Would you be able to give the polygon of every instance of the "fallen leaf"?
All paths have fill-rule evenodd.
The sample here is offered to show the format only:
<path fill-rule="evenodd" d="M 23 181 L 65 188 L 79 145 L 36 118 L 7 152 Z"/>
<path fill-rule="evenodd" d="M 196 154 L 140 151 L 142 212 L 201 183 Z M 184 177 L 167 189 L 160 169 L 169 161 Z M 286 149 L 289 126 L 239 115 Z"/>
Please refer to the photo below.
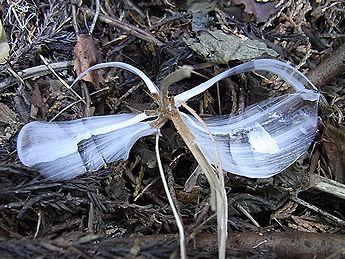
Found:
<path fill-rule="evenodd" d="M 101 52 L 99 48 L 96 40 L 90 35 L 86 35 L 82 34 L 77 36 L 77 42 L 74 49 L 74 69 L 78 77 L 80 74 L 91 66 L 101 62 Z M 82 78 L 85 81 L 91 82 L 98 86 L 102 80 L 101 70 L 96 70 L 89 73 Z"/>
<path fill-rule="evenodd" d="M 184 0 L 180 1 L 175 1 L 175 4 L 179 9 L 188 11 L 188 12 L 192 13 L 192 31 L 200 31 L 205 30 L 209 27 L 212 22 L 212 18 L 209 17 L 208 13 L 209 13 L 218 9 L 222 8 L 222 4 L 221 1 L 206 0 L 206 1 Z"/>
<path fill-rule="evenodd" d="M 0 103 L 0 144 L 1 144 L 5 141 L 9 140 L 15 133 L 18 129 L 19 125 L 19 123 L 17 119 L 16 113 L 5 104 L 4 103 Z"/>
<path fill-rule="evenodd" d="M 244 12 L 248 14 L 254 14 L 256 18 L 256 21 L 260 23 L 262 22 L 266 22 L 270 17 L 272 15 L 276 13 L 280 10 L 280 7 L 276 7 L 276 6 L 279 2 L 278 0 L 270 1 L 261 1 L 261 2 L 254 0 L 234 0 L 231 2 L 235 5 L 239 5 L 243 4 L 245 7 Z"/>
<path fill-rule="evenodd" d="M 214 10 L 221 7 L 221 5 L 220 1 L 215 1 L 209 0 L 203 1 L 187 0 L 185 1 L 176 1 L 176 5 L 181 9 L 187 10 L 190 12 L 202 12 L 206 13 Z"/>
<path fill-rule="evenodd" d="M 336 127 L 327 123 L 325 131 L 322 136 L 323 142 L 323 148 L 324 154 L 326 158 L 327 163 L 331 169 L 334 177 L 337 182 L 345 183 L 345 159 L 344 161 L 345 153 L 345 128 L 340 126 Z"/>
<path fill-rule="evenodd" d="M 16 113 L 12 110 L 5 104 L 4 103 L 0 103 L 0 122 L 7 124 L 9 124 L 13 123 L 17 121 L 16 118 Z"/>
<path fill-rule="evenodd" d="M 43 96 L 41 92 L 40 88 L 38 84 L 36 84 L 33 90 L 32 94 L 31 103 L 37 109 L 37 113 L 39 110 L 43 118 L 45 116 L 48 110 L 47 106 L 43 98 Z M 35 117 L 31 117 L 33 118 L 37 118 L 36 115 Z M 31 115 L 33 115 L 32 112 Z"/>
<path fill-rule="evenodd" d="M 6 34 L 1 21 L 0 19 L 0 64 L 1 64 L 5 63 L 7 58 L 8 58 L 10 49 L 9 44 L 8 45 Z"/>
<path fill-rule="evenodd" d="M 223 31 L 218 30 L 214 31 L 206 31 L 202 32 L 195 38 L 190 38 L 185 40 L 186 44 L 192 49 L 206 60 L 220 64 L 225 64 L 232 60 L 239 60 L 244 61 L 258 58 L 266 54 L 272 57 L 278 56 L 278 53 L 273 50 L 268 48 L 264 43 L 258 40 L 252 40 L 245 38 L 233 35 L 225 34 Z"/>

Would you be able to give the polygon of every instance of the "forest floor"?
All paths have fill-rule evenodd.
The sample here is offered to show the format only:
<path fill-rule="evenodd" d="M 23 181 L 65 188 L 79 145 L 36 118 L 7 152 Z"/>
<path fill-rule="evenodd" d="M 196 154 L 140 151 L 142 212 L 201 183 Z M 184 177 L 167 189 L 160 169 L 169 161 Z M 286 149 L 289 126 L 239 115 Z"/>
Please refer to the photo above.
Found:
<path fill-rule="evenodd" d="M 211 1 L 166 0 L 148 1 L 80 1 L 36 0 L 4 1 L 0 2 L 0 140 L 0 258 L 118 258 L 166 258 L 179 255 L 178 230 L 161 181 L 156 159 L 154 137 L 141 138 L 132 148 L 128 160 L 111 163 L 104 168 L 69 180 L 47 180 L 36 171 L 26 167 L 20 162 L 16 150 L 16 139 L 21 128 L 30 121 L 66 121 L 85 117 L 151 110 L 155 107 L 140 78 L 120 69 L 103 69 L 94 72 L 74 86 L 72 92 L 69 86 L 81 71 L 97 63 L 111 61 L 125 62 L 140 69 L 159 85 L 165 77 L 183 65 L 191 65 L 198 74 L 170 87 L 170 95 L 176 95 L 227 69 L 253 59 L 272 58 L 287 62 L 307 76 L 327 101 L 320 105 L 318 131 L 312 144 L 305 155 L 281 173 L 268 179 L 253 179 L 225 173 L 225 183 L 229 204 L 227 256 L 237 258 L 302 258 L 340 258 L 345 255 L 345 120 L 343 116 L 345 108 L 345 2 L 340 0 L 259 1 L 255 0 Z M 187 255 L 193 258 L 214 258 L 217 254 L 217 222 L 209 202 L 210 188 L 205 177 L 201 174 L 190 189 L 186 191 L 185 183 L 198 164 L 172 124 L 168 122 L 161 130 L 161 157 L 172 195 L 182 216 L 187 239 Z M 230 77 L 189 101 L 188 105 L 202 116 L 239 113 L 247 106 L 258 101 L 289 93 L 291 88 L 272 77 L 264 77 L 254 72 Z M 229 49 L 237 43 L 234 52 Z"/>

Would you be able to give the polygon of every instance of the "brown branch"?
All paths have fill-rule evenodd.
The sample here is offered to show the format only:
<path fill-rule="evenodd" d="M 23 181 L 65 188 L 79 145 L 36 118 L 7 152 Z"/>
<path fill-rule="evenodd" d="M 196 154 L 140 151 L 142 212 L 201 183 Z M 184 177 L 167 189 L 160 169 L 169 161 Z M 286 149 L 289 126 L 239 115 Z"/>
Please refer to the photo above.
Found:
<path fill-rule="evenodd" d="M 271 254 L 275 254 L 279 258 L 300 258 L 301 256 L 309 258 L 315 257 L 322 258 L 326 257 L 338 252 L 345 247 L 345 240 L 344 235 L 339 234 L 319 233 L 310 233 L 298 231 L 288 231 L 284 232 L 274 232 L 258 233 L 254 232 L 234 233 L 230 234 L 227 243 L 227 248 L 228 256 L 234 255 L 234 252 L 260 253 L 265 252 Z M 196 236 L 196 251 L 206 250 L 212 253 L 217 253 L 217 236 L 207 233 Z M 155 236 L 144 236 L 142 241 L 146 242 L 150 240 L 158 242 L 168 239 L 167 235 L 159 235 Z"/>
<path fill-rule="evenodd" d="M 29 238 L 23 238 L 19 240 L 9 239 L 0 241 L 0 252 L 3 257 L 27 257 L 29 253 L 31 257 L 38 257 L 43 255 L 71 257 L 76 257 L 79 253 L 88 254 L 91 258 L 95 255 L 101 258 L 112 256 L 115 257 L 128 257 L 133 258 L 133 246 L 138 247 L 135 251 L 135 256 L 154 257 L 167 257 L 177 248 L 176 235 L 172 234 L 149 235 L 130 238 L 118 238 L 93 235 L 85 236 L 85 233 L 75 232 L 72 239 L 70 235 L 66 238 L 63 236 L 50 240 L 45 237 L 35 239 Z M 227 251 L 229 257 L 243 258 L 248 257 L 263 258 L 267 257 L 272 258 L 323 258 L 334 255 L 332 258 L 339 258 L 340 253 L 344 253 L 345 241 L 344 235 L 339 234 L 319 233 L 311 233 L 296 231 L 288 231 L 284 232 L 268 232 L 264 233 L 252 232 L 237 233 L 232 232 L 227 242 Z M 188 246 L 188 256 L 192 257 L 205 258 L 215 257 L 218 253 L 217 242 L 217 235 L 206 233 L 195 236 L 195 246 L 190 242 Z"/>
<path fill-rule="evenodd" d="M 339 74 L 344 72 L 345 70 L 345 43 L 333 52 L 318 65 L 307 74 L 308 77 L 314 85 L 318 87 L 319 89 L 331 82 L 333 78 L 334 78 Z"/>

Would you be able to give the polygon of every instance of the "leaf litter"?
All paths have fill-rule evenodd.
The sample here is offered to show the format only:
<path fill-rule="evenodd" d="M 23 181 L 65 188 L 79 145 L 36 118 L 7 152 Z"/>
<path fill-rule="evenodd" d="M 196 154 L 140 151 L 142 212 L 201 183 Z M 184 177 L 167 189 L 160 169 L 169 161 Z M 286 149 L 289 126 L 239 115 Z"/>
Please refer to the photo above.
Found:
<path fill-rule="evenodd" d="M 157 165 L 147 166 L 140 154 L 153 152 L 155 143 L 151 136 L 139 141 L 140 153 L 133 149 L 128 160 L 110 164 L 96 172 L 66 181 L 48 181 L 19 163 L 15 150 L 16 135 L 10 134 L 0 147 L 1 193 L 0 215 L 2 236 L 1 251 L 23 257 L 30 251 L 31 256 L 44 256 L 51 254 L 58 256 L 93 256 L 96 250 L 100 257 L 137 255 L 162 257 L 170 256 L 177 247 L 176 238 L 149 244 L 139 237 L 140 249 L 129 237 L 135 234 L 158 238 L 160 234 L 177 233 L 176 225 L 161 189 Z M 283 173 L 268 179 L 249 179 L 225 173 L 225 184 L 229 201 L 229 243 L 237 243 L 232 239 L 237 231 L 247 235 L 244 243 L 252 244 L 251 256 L 258 257 L 264 254 L 296 256 L 308 254 L 326 256 L 339 253 L 344 230 L 344 201 L 341 183 L 328 179 L 344 171 L 329 164 L 324 148 L 325 140 L 339 138 L 329 130 L 326 136 L 317 135 L 309 152 Z M 85 104 L 64 88 L 54 86 L 55 75 L 45 73 L 44 79 L 51 90 L 59 89 L 61 95 L 47 91 L 39 81 L 40 73 L 21 80 L 17 77 L 25 70 L 42 66 L 38 53 L 46 57 L 62 79 L 71 84 L 76 76 L 70 68 L 60 67 L 61 62 L 71 61 L 76 38 L 71 20 L 70 6 L 51 1 L 39 6 L 29 5 L 24 1 L 17 5 L 3 1 L 3 21 L 9 44 L 13 49 L 1 73 L 1 102 L 14 112 L 22 125 L 28 121 L 24 111 L 29 106 L 34 89 L 41 89 L 42 98 L 37 104 L 48 107 L 40 119 L 49 120 L 59 114 L 56 120 L 63 121 L 84 117 Z M 210 78 L 219 73 L 214 70 L 215 63 L 190 51 L 182 39 L 197 38 L 191 27 L 191 17 L 168 4 L 135 3 L 134 10 L 124 8 L 120 3 L 101 3 L 102 10 L 92 36 L 100 42 L 106 61 L 122 61 L 138 67 L 151 78 L 174 71 L 179 66 L 192 64 L 199 75 Z M 285 51 L 276 58 L 289 62 L 303 72 L 312 71 L 320 61 L 327 61 L 342 43 L 343 28 L 342 1 L 303 4 L 299 1 L 287 1 L 277 13 L 271 15 L 266 24 L 256 24 L 227 15 L 229 8 L 221 3 L 207 13 L 208 21 L 201 32 L 221 30 L 226 35 L 237 35 L 264 42 L 268 46 L 278 46 Z M 233 77 L 208 92 L 216 101 L 203 108 L 206 96 L 194 97 L 188 103 L 191 107 L 207 116 L 214 115 L 220 100 L 222 114 L 236 114 L 238 107 L 247 106 L 269 96 L 279 96 L 291 90 L 269 75 L 251 73 Z M 97 115 L 103 115 L 136 112 L 139 106 L 147 110 L 156 108 L 149 96 L 142 94 L 140 81 L 128 73 L 117 70 L 103 70 L 105 81 L 100 84 L 100 90 L 90 89 L 90 99 Z M 197 244 L 202 233 L 215 233 L 215 219 L 209 205 L 210 189 L 204 174 L 195 177 L 194 185 L 201 188 L 191 204 L 178 203 L 186 231 L 187 242 L 195 235 Z M 195 169 L 196 163 L 177 135 L 160 136 L 160 151 L 163 167 L 168 168 L 174 180 L 170 191 L 182 189 L 187 179 Z M 318 127 L 321 134 L 324 130 L 323 125 L 331 125 L 336 128 L 344 126 L 342 89 L 341 62 L 322 65 L 332 69 L 333 81 L 327 77 L 324 95 L 329 103 L 320 106 L 319 118 L 323 123 Z M 303 242 L 304 231 L 319 233 L 307 236 L 316 245 L 305 250 L 300 246 L 283 255 L 283 248 L 289 249 L 290 243 L 285 240 L 283 247 L 271 241 L 264 244 L 253 236 L 251 231 L 258 231 L 256 224 L 260 225 L 263 238 L 267 235 L 266 229 L 275 234 L 274 239 L 279 240 L 287 233 L 290 241 Z M 215 257 L 218 249 L 207 242 L 196 250 L 186 243 L 189 256 Z M 198 75 L 170 87 L 176 95 L 204 81 Z M 248 247 L 232 247 L 227 250 L 227 255 L 248 256 Z M 291 201 L 294 209 L 287 209 L 284 217 L 269 217 Z M 141 196 L 134 202 L 133 198 L 138 175 L 141 174 Z M 84 7 L 79 10 L 92 18 L 96 6 Z M 237 60 L 218 67 L 222 70 L 243 63 Z M 34 17 L 37 12 L 46 14 L 42 20 L 36 21 Z M 23 29 L 21 34 L 16 34 L 16 28 L 38 28 L 34 31 Z M 112 30 L 107 26 L 105 18 L 112 22 L 115 16 Z M 70 245 L 76 249 L 65 249 L 67 240 L 73 240 Z M 298 238 L 287 229 L 298 229 Z M 151 30 L 151 21 L 161 21 Z M 135 9 L 143 11 L 148 17 L 140 16 Z M 77 17 L 78 24 L 84 24 L 84 18 Z M 80 86 L 75 84 L 74 89 L 81 94 Z M 16 82 L 9 86 L 3 82 Z M 121 244 L 122 249 L 112 249 Z M 307 16 L 311 10 L 314 16 Z M 313 75 L 310 80 L 319 79 Z M 319 234 L 326 231 L 326 237 Z"/>
<path fill-rule="evenodd" d="M 1 20 L 0 21 L 0 64 L 6 63 L 5 62 L 9 55 L 10 47 L 7 41 L 6 33 L 3 27 Z"/>
<path fill-rule="evenodd" d="M 195 51 L 198 55 L 202 56 L 205 60 L 219 64 L 226 64 L 230 61 L 238 60 L 242 61 L 246 61 L 259 58 L 265 56 L 271 57 L 275 57 L 279 54 L 274 51 L 275 50 L 270 49 L 262 42 L 258 40 L 251 40 L 247 38 L 234 35 L 230 35 L 218 30 L 213 31 L 206 31 L 202 32 L 195 38 L 189 38 L 185 40 L 188 46 Z"/>
<path fill-rule="evenodd" d="M 95 39 L 90 35 L 83 34 L 77 36 L 77 42 L 74 48 L 74 69 L 77 76 L 78 76 L 87 69 L 93 65 L 97 64 L 101 62 L 101 52 Z M 99 88 L 100 83 L 102 79 L 101 71 L 97 70 L 87 74 L 81 79 L 92 83 Z"/>
<path fill-rule="evenodd" d="M 233 4 L 238 5 L 244 5 L 244 11 L 247 15 L 251 15 L 255 17 L 255 21 L 259 23 L 266 22 L 267 22 L 270 17 L 278 12 L 281 8 L 281 4 L 280 4 L 282 1 L 275 0 L 271 1 L 267 1 L 245 0 L 232 0 Z"/>

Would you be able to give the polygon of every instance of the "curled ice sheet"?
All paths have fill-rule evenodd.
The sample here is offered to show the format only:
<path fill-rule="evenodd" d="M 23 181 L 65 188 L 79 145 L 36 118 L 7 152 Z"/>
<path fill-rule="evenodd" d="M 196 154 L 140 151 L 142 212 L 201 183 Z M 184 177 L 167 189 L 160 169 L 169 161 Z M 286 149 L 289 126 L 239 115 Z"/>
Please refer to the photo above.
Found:
<path fill-rule="evenodd" d="M 32 122 L 24 126 L 20 132 L 17 141 L 17 148 L 18 156 L 22 163 L 27 166 L 37 170 L 44 176 L 53 179 L 67 179 L 75 177 L 84 173 L 97 170 L 105 164 L 122 159 L 127 159 L 131 148 L 137 140 L 141 137 L 153 134 L 157 130 L 150 127 L 148 122 L 142 122 L 149 117 L 143 113 L 138 115 L 128 114 L 95 117 L 79 119 L 74 121 L 49 123 L 43 122 Z M 80 74 L 71 87 L 87 73 L 94 70 L 102 68 L 115 67 L 127 70 L 139 76 L 145 83 L 147 87 L 152 94 L 157 94 L 159 90 L 157 86 L 140 70 L 128 64 L 121 62 L 108 62 L 95 65 Z"/>
<path fill-rule="evenodd" d="M 234 74 L 253 71 L 264 71 L 274 73 L 287 82 L 295 89 L 296 93 L 275 97 L 247 107 L 241 114 L 234 116 L 219 116 L 205 119 L 206 124 L 212 134 L 214 141 L 210 138 L 208 130 L 196 120 L 187 114 L 182 114 L 182 118 L 194 134 L 197 142 L 210 163 L 217 164 L 220 160 L 224 170 L 242 176 L 257 178 L 265 178 L 277 174 L 289 166 L 305 153 L 311 144 L 317 129 L 317 109 L 320 95 L 307 77 L 291 66 L 278 60 L 266 59 L 261 59 L 248 62 L 227 70 L 197 86 L 176 96 L 175 101 L 178 107 L 180 101 L 185 101 L 201 93 L 219 81 Z M 215 151 L 217 147 L 219 152 Z"/>
<path fill-rule="evenodd" d="M 157 131 L 149 126 L 149 122 L 140 122 L 144 119 L 148 117 L 144 114 L 137 115 L 131 114 L 121 114 L 117 115 L 104 116 L 85 118 L 73 121 L 49 123 L 45 122 L 33 122 L 28 124 L 23 127 L 19 134 L 17 142 L 17 149 L 18 155 L 23 164 L 29 167 L 36 169 L 44 176 L 53 179 L 67 179 L 72 178 L 84 173 L 98 170 L 106 163 L 128 158 L 130 150 L 136 141 L 141 137 L 153 134 Z"/>
<path fill-rule="evenodd" d="M 299 71 L 288 64 L 277 60 L 269 59 L 259 59 L 244 63 L 233 68 L 227 70 L 219 74 L 205 82 L 197 86 L 174 97 L 176 103 L 178 104 L 179 101 L 185 101 L 203 92 L 219 81 L 230 76 L 241 73 L 255 71 L 265 71 L 273 73 L 277 75 L 281 78 L 287 82 L 298 92 L 308 92 L 310 91 L 304 87 L 308 86 L 312 88 L 315 88 L 308 78 L 301 73 Z"/>
<path fill-rule="evenodd" d="M 240 114 L 233 116 L 219 116 L 205 119 L 206 124 L 212 134 L 215 141 L 212 141 L 207 130 L 204 126 L 191 116 L 183 113 L 182 118 L 194 134 L 197 142 L 210 163 L 215 164 L 220 160 L 224 170 L 238 175 L 255 178 L 265 178 L 277 174 L 289 166 L 305 153 L 308 148 L 311 144 L 315 135 L 317 127 L 317 92 L 314 101 L 304 99 L 304 93 L 295 93 L 274 98 L 258 103 L 248 107 Z M 218 153 L 221 157 L 219 158 L 215 155 Z M 219 152 L 215 151 L 217 146 Z"/>
<path fill-rule="evenodd" d="M 196 141 L 210 163 L 217 164 L 220 160 L 224 170 L 236 174 L 249 177 L 262 178 L 269 177 L 282 171 L 299 158 L 308 148 L 312 142 L 317 129 L 317 108 L 320 95 L 315 90 L 306 89 L 315 87 L 306 77 L 290 65 L 276 60 L 262 59 L 245 63 L 228 70 L 193 88 L 174 97 L 175 103 L 177 108 L 185 101 L 201 93 L 219 81 L 234 74 L 259 70 L 274 73 L 291 85 L 297 93 L 275 97 L 248 107 L 241 114 L 218 116 L 205 119 L 206 127 L 191 116 L 180 112 L 182 118 L 195 137 Z M 150 121 L 144 121 L 148 118 L 157 117 L 158 113 L 154 116 L 147 116 L 143 113 L 138 115 L 128 114 L 94 117 L 67 122 L 50 123 L 38 122 L 32 122 L 23 127 L 19 134 L 17 144 L 18 155 L 23 164 L 36 169 L 44 176 L 56 179 L 66 179 L 74 177 L 88 171 L 96 171 L 106 163 L 128 158 L 129 151 L 133 145 L 140 137 L 154 134 L 157 130 L 150 127 Z M 84 76 L 86 72 L 105 67 L 120 67 L 136 74 L 143 79 L 150 92 L 158 97 L 159 89 L 141 70 L 127 64 L 119 62 L 110 62 L 93 66 L 77 78 L 75 82 Z"/>
<path fill-rule="evenodd" d="M 156 93 L 160 92 L 159 91 L 158 87 L 149 79 L 147 75 L 137 68 L 133 66 L 123 62 L 105 62 L 107 63 L 102 63 L 94 65 L 86 70 L 78 76 L 71 86 L 72 87 L 82 78 L 88 73 L 94 70 L 100 69 L 103 68 L 110 68 L 108 67 L 120 68 L 124 69 L 133 73 L 140 77 L 145 83 L 151 94 Z"/>

